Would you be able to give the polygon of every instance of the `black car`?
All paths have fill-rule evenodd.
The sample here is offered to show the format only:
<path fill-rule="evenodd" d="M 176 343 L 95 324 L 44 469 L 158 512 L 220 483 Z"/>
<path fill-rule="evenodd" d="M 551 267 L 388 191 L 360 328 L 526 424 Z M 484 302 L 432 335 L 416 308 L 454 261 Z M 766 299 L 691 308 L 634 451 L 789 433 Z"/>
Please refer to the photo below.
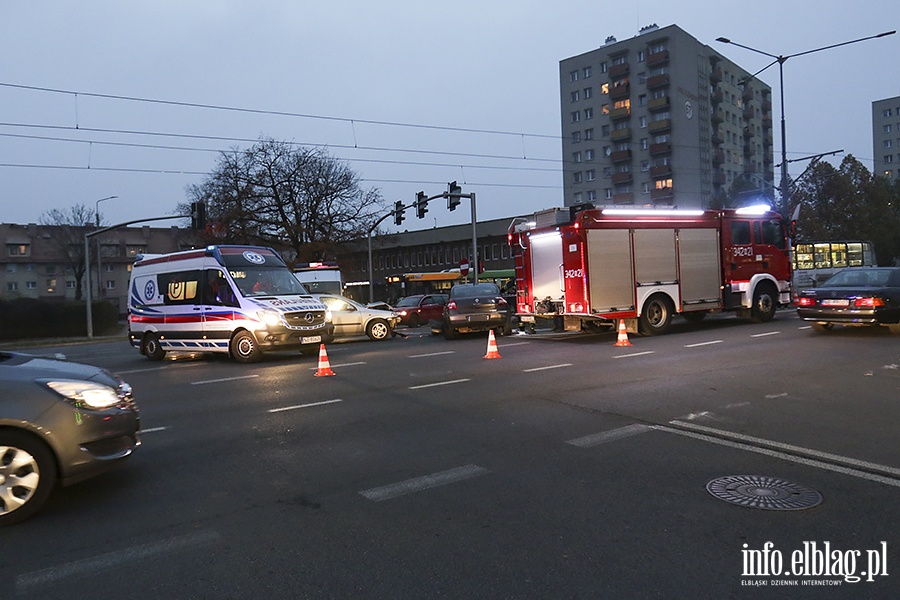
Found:
<path fill-rule="evenodd" d="M 13 524 L 30 516 L 40 508 L 57 485 L 69 485 L 99 474 L 130 456 L 140 444 L 140 421 L 137 407 L 133 401 L 131 387 L 109 372 L 93 366 L 18 353 L 0 352 L 0 526 Z"/>
<path fill-rule="evenodd" d="M 510 334 L 511 324 L 507 301 L 502 295 L 498 286 L 493 283 L 458 284 L 451 289 L 447 303 L 444 309 L 442 330 L 446 339 L 454 339 L 460 333 L 483 331 L 493 329 L 502 334 Z"/>
<path fill-rule="evenodd" d="M 800 319 L 812 322 L 812 327 L 818 331 L 830 330 L 836 325 L 861 326 L 887 326 L 891 332 L 900 334 L 900 267 L 849 267 L 838 272 L 816 288 L 800 290 L 796 303 Z"/>

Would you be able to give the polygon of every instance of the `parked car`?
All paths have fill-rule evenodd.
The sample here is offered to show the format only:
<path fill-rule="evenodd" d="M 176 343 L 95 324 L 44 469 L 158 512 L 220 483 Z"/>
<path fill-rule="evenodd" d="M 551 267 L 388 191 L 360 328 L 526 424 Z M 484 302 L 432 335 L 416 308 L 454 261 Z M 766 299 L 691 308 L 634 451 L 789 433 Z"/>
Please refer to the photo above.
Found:
<path fill-rule="evenodd" d="M 379 341 L 390 338 L 393 330 L 400 321 L 400 317 L 396 312 L 368 307 L 343 296 L 320 294 L 316 296 L 331 311 L 335 337 L 342 337 L 366 335 L 372 340 Z"/>
<path fill-rule="evenodd" d="M 499 333 L 506 334 L 511 333 L 511 323 L 507 303 L 496 284 L 492 283 L 457 284 L 451 289 L 447 303 L 444 308 L 442 329 L 446 339 L 454 339 L 460 333 L 483 331 L 494 329 Z"/>
<path fill-rule="evenodd" d="M 443 317 L 443 311 L 448 299 L 448 294 L 428 294 L 424 295 L 413 295 L 402 298 L 395 304 L 394 309 L 400 316 L 402 324 L 415 328 L 430 321 L 440 321 Z"/>
<path fill-rule="evenodd" d="M 818 331 L 830 330 L 836 325 L 861 326 L 887 326 L 891 332 L 900 334 L 900 267 L 853 267 L 843 269 L 815 288 L 800 290 L 796 304 L 799 317 L 803 320 L 811 322 L 814 329 Z"/>
<path fill-rule="evenodd" d="M 66 486 L 97 475 L 130 456 L 140 444 L 140 421 L 137 407 L 133 400 L 131 387 L 109 372 L 93 366 L 11 352 L 0 352 L 0 526 L 20 522 L 35 513 L 48 498 L 57 485 Z"/>

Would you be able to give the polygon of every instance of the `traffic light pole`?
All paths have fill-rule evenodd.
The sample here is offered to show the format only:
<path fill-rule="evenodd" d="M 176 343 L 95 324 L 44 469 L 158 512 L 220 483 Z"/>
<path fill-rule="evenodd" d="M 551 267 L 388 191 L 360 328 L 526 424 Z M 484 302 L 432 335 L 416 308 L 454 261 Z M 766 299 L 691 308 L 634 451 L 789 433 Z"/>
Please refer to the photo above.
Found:
<path fill-rule="evenodd" d="M 403 220 L 397 218 L 398 210 L 402 212 L 413 205 L 403 206 L 401 201 L 397 201 L 395 209 L 384 215 L 373 224 L 369 229 L 367 234 L 368 252 L 368 271 L 369 303 L 374 302 L 374 295 L 373 282 L 374 278 L 373 265 L 372 234 L 383 221 L 389 217 L 395 217 L 395 223 Z"/>

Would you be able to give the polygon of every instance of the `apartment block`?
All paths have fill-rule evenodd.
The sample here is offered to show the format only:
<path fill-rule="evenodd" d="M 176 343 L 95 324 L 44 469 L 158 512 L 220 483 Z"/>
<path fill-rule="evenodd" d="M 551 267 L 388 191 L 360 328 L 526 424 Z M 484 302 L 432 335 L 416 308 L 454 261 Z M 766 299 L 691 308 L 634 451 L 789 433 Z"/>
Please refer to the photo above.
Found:
<path fill-rule="evenodd" d="M 662 28 L 651 24 L 634 37 L 621 42 L 610 36 L 602 47 L 560 61 L 560 95 L 565 206 L 581 204 L 710 207 L 741 205 L 750 195 L 773 198 L 774 184 L 771 87 L 673 24 Z"/>
<path fill-rule="evenodd" d="M 874 175 L 883 176 L 893 180 L 900 177 L 900 96 L 872 102 L 872 107 Z"/>

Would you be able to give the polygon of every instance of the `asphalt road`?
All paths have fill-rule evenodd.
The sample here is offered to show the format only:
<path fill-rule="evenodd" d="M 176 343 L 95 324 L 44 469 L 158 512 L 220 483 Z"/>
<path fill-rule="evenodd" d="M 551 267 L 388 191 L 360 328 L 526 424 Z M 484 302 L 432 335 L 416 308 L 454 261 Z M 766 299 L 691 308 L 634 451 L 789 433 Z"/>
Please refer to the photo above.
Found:
<path fill-rule="evenodd" d="M 615 333 L 498 337 L 500 359 L 486 360 L 487 336 L 474 335 L 450 342 L 419 329 L 405 339 L 336 343 L 326 349 L 334 377 L 315 377 L 318 359 L 291 353 L 269 355 L 257 365 L 240 365 L 222 357 L 184 356 L 158 363 L 148 361 L 122 341 L 30 350 L 109 367 L 133 385 L 142 414 L 143 446 L 122 469 L 58 492 L 34 519 L 1 531 L 0 598 L 135 598 L 897 598 L 900 545 L 900 454 L 895 433 L 900 414 L 900 347 L 896 335 L 853 329 L 816 334 L 785 310 L 771 323 L 754 325 L 728 316 L 673 328 L 672 334 L 650 338 L 630 336 L 631 347 L 617 347 Z M 706 487 L 724 478 L 734 479 L 740 505 L 714 496 Z"/>

